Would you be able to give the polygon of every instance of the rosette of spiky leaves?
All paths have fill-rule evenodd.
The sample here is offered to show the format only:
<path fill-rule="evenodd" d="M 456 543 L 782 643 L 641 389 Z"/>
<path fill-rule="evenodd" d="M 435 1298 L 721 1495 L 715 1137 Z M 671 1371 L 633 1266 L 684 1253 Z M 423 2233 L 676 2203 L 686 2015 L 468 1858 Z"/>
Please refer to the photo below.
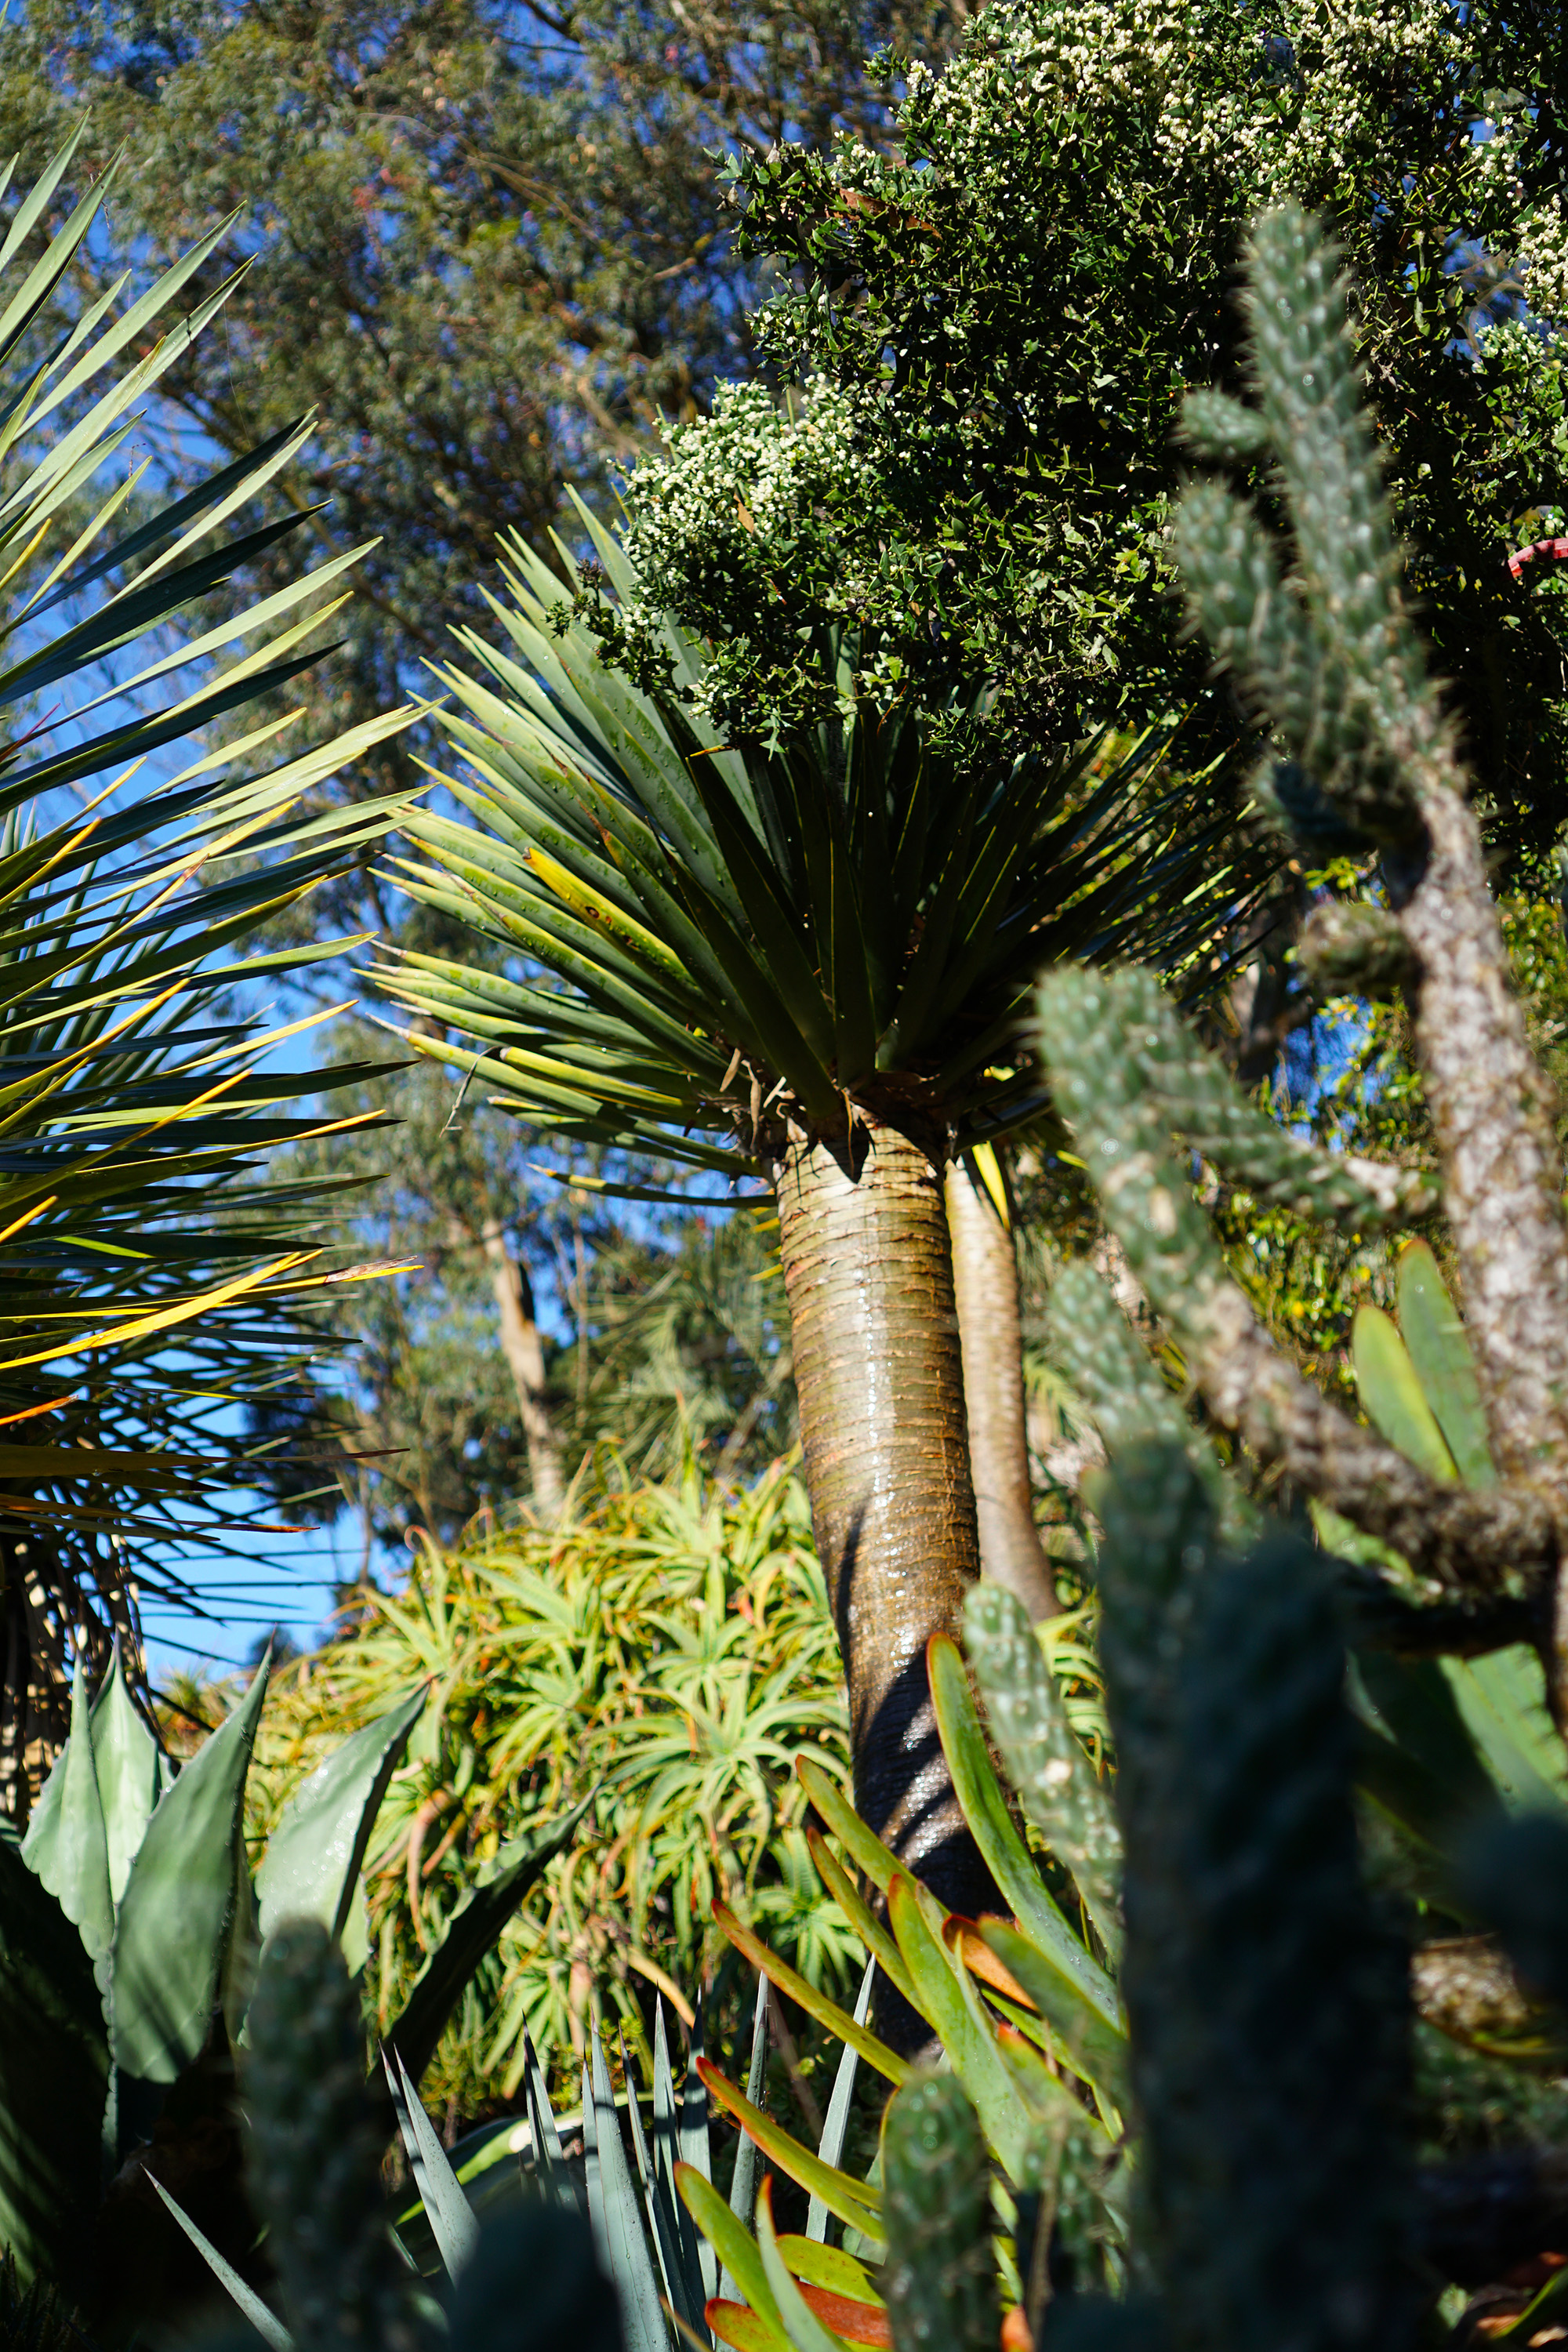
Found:
<path fill-rule="evenodd" d="M 482 675 L 440 670 L 456 705 L 443 718 L 469 777 L 448 780 L 471 824 L 427 809 L 410 822 L 421 856 L 398 866 L 403 887 L 486 943 L 489 968 L 405 951 L 381 976 L 397 1003 L 472 1043 L 415 1035 L 413 1044 L 496 1087 L 506 1108 L 565 1135 L 641 1146 L 687 1164 L 740 1177 L 775 1158 L 788 1122 L 839 1130 L 848 1104 L 900 1128 L 933 1115 L 963 1139 L 999 1134 L 1040 1116 L 1046 1099 L 1037 1067 L 1017 1040 L 1026 984 L 1042 964 L 1135 952 L 1179 964 L 1247 890 L 1251 870 L 1213 871 L 1223 817 L 1206 805 L 1207 784 L 1160 785 L 1156 737 L 1112 758 L 1102 743 L 1058 759 L 1004 756 L 959 718 L 937 750 L 912 719 L 850 702 L 851 658 L 843 649 L 841 717 L 777 748 L 700 738 L 678 699 L 656 705 L 601 660 L 599 641 L 582 622 L 562 622 L 557 575 L 516 541 L 502 555 L 510 600 L 494 607 L 510 645 L 499 652 L 468 631 L 462 643 Z M 582 509 L 607 579 L 624 593 L 635 585 L 616 541 Z M 670 625 L 664 634 L 675 679 L 689 685 L 701 674 L 703 648 Z"/>
<path fill-rule="evenodd" d="M 225 232 L 216 229 L 116 314 L 124 278 L 81 311 L 63 343 L 46 321 L 112 189 L 111 167 L 59 223 L 53 208 L 77 145 L 73 140 L 12 207 L 0 234 L 0 352 L 11 388 L 0 412 L 0 711 L 17 721 L 0 751 L 0 1538 L 13 1664 L 3 1717 L 60 1669 L 65 1618 L 107 1663 L 89 1595 L 133 1637 L 132 1575 L 144 1591 L 184 1592 L 179 1556 L 224 1534 L 212 1501 L 244 1474 L 231 1399 L 279 1378 L 312 1342 L 297 1308 L 310 1258 L 311 1188 L 269 1188 L 254 1171 L 267 1146 L 320 1125 L 292 1112 L 298 1079 L 260 1066 L 277 1033 L 235 1011 L 235 987 L 310 957 L 250 953 L 251 937 L 384 829 L 387 803 L 334 817 L 311 807 L 312 789 L 409 716 L 400 711 L 292 759 L 282 749 L 287 716 L 203 753 L 203 736 L 319 657 L 320 594 L 363 551 L 353 550 L 182 641 L 166 625 L 310 517 L 263 519 L 265 499 L 310 436 L 308 417 L 173 497 L 157 499 L 122 455 L 142 403 L 226 299 L 233 278 L 157 331 Z M 150 755 L 193 738 L 176 774 L 130 789 Z M 47 1744 L 64 1725 L 35 1720 L 21 1737 Z"/>

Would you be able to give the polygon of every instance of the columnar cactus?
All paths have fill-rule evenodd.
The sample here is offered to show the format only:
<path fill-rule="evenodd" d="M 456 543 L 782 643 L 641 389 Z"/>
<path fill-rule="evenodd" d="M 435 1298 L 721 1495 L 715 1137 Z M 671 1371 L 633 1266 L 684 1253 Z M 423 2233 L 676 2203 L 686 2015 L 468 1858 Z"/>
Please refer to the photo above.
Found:
<path fill-rule="evenodd" d="M 1382 871 L 1365 906 L 1328 908 L 1309 927 L 1306 955 L 1333 988 L 1404 986 L 1441 1162 L 1439 1179 L 1316 1152 L 1246 1106 L 1184 1033 L 1149 973 L 1059 971 L 1041 983 L 1039 1039 L 1054 1087 L 1133 1273 L 1180 1351 L 1211 1418 L 1250 1454 L 1402 1555 L 1416 1574 L 1411 1608 L 1400 1639 L 1415 1648 L 1459 1638 L 1470 1652 L 1518 1639 L 1521 1610 L 1531 1612 L 1560 1721 L 1568 1714 L 1568 1643 L 1557 1640 L 1559 1563 L 1568 1557 L 1568 1245 L 1549 1085 L 1530 1054 L 1450 729 L 1406 609 L 1373 436 L 1363 411 L 1336 255 L 1310 217 L 1287 205 L 1257 225 L 1246 294 L 1255 407 L 1207 392 L 1188 402 L 1185 428 L 1195 450 L 1228 466 L 1271 463 L 1294 539 L 1280 551 L 1253 505 L 1218 478 L 1198 483 L 1180 506 L 1174 536 L 1194 619 L 1255 709 L 1267 740 L 1258 793 L 1308 852 L 1376 854 Z M 1172 1145 L 1173 1135 L 1263 1198 L 1363 1231 L 1442 1210 L 1453 1242 L 1497 1483 L 1477 1491 L 1433 1478 L 1324 1397 L 1267 1338 L 1230 1275 Z M 1058 1297 L 1064 1354 L 1077 1364 L 1095 1353 L 1081 1288 Z M 1156 1419 L 1146 1389 L 1133 1419 Z"/>
<path fill-rule="evenodd" d="M 888 2109 L 883 2134 L 883 2216 L 888 2242 L 885 2284 L 895 2352 L 995 2352 L 1000 2325 L 995 2265 L 991 2242 L 990 2167 L 986 2145 L 973 2105 L 955 2075 L 945 2074 L 918 2078 L 896 2094 Z"/>
<path fill-rule="evenodd" d="M 1354 1737 L 1343 1697 L 1343 1644 L 1319 1556 L 1281 1528 L 1238 1559 L 1216 1550 L 1206 1493 L 1181 1451 L 1136 1449 L 1121 1462 L 1104 1505 L 1102 1655 L 1121 1767 L 1119 1800 L 1126 1843 L 1124 1992 L 1131 2025 L 1133 2084 L 1142 2134 L 1142 2253 L 1163 2299 L 1177 2352 L 1338 2352 L 1407 2342 L 1415 2314 L 1406 2242 L 1411 2175 L 1400 2144 L 1404 1958 L 1375 1924 L 1360 1880 L 1352 1800 Z"/>
<path fill-rule="evenodd" d="M 387 2135 L 376 2117 L 366 2085 L 363 2041 L 357 2000 L 340 1950 L 318 1922 L 303 1920 L 279 1927 L 263 1952 L 249 2014 L 251 2050 L 242 2085 L 247 2121 L 247 2180 L 258 2216 L 265 2223 L 297 2352 L 340 2352 L 356 2345 L 367 2352 L 419 2352 L 425 2339 L 409 2296 L 409 2280 L 387 2227 L 379 2170 Z"/>

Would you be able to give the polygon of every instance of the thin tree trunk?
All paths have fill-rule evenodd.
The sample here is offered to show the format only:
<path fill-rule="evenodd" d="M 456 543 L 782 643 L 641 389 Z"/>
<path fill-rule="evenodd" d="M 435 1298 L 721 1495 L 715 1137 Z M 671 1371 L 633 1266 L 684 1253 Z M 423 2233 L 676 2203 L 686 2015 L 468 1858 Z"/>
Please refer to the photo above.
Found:
<path fill-rule="evenodd" d="M 924 1655 L 931 1634 L 953 1629 L 965 1591 L 979 1572 L 978 1543 L 965 1430 L 962 1370 L 942 1176 L 919 1143 L 889 1127 L 856 1128 L 854 1174 L 826 1145 L 802 1138 L 788 1146 L 775 1174 L 807 1487 L 847 1675 L 857 1809 L 877 1832 L 949 1906 L 970 1913 L 998 1900 L 959 1811 L 935 1728 Z"/>
<path fill-rule="evenodd" d="M 945 1189 L 981 1563 L 984 1575 L 1015 1594 L 1034 1622 L 1058 1613 L 1050 1561 L 1036 1528 L 1028 1456 L 1016 1251 L 1012 1234 L 983 1180 L 965 1159 L 948 1168 Z"/>
<path fill-rule="evenodd" d="M 508 1248 L 503 1227 L 492 1223 L 485 1227 L 480 1238 L 500 1317 L 502 1347 L 514 1381 L 528 1452 L 533 1498 L 542 1514 L 551 1521 L 559 1516 L 564 1499 L 558 1438 L 545 1400 L 545 1370 L 542 1348 L 526 1271 Z"/>

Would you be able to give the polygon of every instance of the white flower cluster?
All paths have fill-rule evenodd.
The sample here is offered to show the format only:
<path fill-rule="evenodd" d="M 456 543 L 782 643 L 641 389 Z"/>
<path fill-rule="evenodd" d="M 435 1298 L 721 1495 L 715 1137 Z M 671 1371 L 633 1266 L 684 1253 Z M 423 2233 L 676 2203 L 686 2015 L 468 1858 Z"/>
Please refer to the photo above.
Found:
<path fill-rule="evenodd" d="M 639 581 L 639 593 L 622 611 L 627 636 L 652 643 L 670 605 L 686 602 L 690 582 L 701 581 L 713 604 L 767 596 L 766 577 L 788 566 L 791 548 L 811 520 L 832 511 L 845 561 L 835 584 L 834 603 L 848 614 L 870 593 L 878 550 L 868 532 L 880 479 L 874 451 L 878 411 L 869 394 L 844 391 L 818 377 L 782 410 L 760 383 L 720 385 L 710 415 L 670 429 L 664 456 L 644 459 L 630 472 L 626 495 L 634 519 L 625 543 Z"/>
<path fill-rule="evenodd" d="M 1289 0 L 1264 24 L 1250 10 L 1199 0 L 991 0 L 963 55 L 942 76 L 913 67 L 902 121 L 913 152 L 969 184 L 988 204 L 1005 206 L 1027 187 L 1034 137 L 1069 138 L 1089 150 L 1125 149 L 1133 116 L 1168 182 L 1225 185 L 1237 218 L 1285 192 L 1320 206 L 1357 183 L 1364 201 L 1377 195 L 1380 173 L 1400 163 L 1386 117 L 1457 121 L 1456 101 L 1467 70 L 1466 34 L 1450 0 Z M 1466 226 L 1521 272 L 1533 308 L 1549 318 L 1568 315 L 1568 221 L 1550 206 L 1521 217 L 1518 150 L 1524 120 L 1502 116 L 1470 135 L 1464 163 Z M 1433 155 L 1433 171 L 1453 176 L 1452 154 Z"/>

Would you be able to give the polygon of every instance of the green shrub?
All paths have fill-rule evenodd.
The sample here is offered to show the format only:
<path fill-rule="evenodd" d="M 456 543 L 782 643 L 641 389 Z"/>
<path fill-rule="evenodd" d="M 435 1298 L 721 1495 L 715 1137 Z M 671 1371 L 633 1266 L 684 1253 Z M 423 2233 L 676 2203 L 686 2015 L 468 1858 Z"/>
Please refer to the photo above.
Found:
<path fill-rule="evenodd" d="M 523 2072 L 525 2026 L 542 2052 L 569 2058 L 593 1990 L 602 1992 L 635 2042 L 656 1986 L 681 2008 L 727 1950 L 709 1916 L 717 1895 L 766 1931 L 812 1982 L 842 1989 L 858 1965 L 854 1940 L 820 1893 L 802 1833 L 806 1803 L 790 1766 L 803 1738 L 838 1781 L 847 1780 L 847 1738 L 837 1651 L 800 1480 L 782 1464 L 745 1493 L 717 1489 L 690 1466 L 679 1482 L 609 1494 L 552 1529 L 479 1524 L 451 1552 L 425 1543 L 399 1591 L 364 1596 L 363 1622 L 279 1678 L 259 1733 L 250 1831 L 258 1837 L 321 1751 L 426 1675 L 435 1694 L 385 1800 L 366 1872 L 371 1938 L 365 1997 L 383 2027 L 421 1963 L 424 1947 L 500 1842 L 599 1788 L 598 1804 L 469 1989 L 424 2088 L 468 2114 L 515 2094 Z"/>

